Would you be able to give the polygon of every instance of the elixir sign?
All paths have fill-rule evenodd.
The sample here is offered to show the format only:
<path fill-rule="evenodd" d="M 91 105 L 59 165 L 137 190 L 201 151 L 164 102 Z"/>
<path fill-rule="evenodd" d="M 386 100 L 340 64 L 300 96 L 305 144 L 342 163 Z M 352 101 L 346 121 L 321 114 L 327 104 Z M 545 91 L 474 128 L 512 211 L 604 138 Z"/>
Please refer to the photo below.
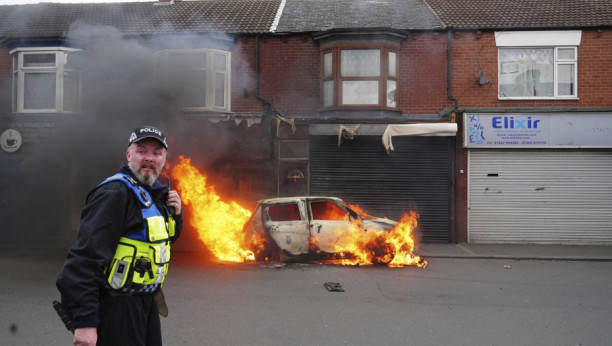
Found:
<path fill-rule="evenodd" d="M 485 113 L 464 113 L 464 141 L 465 147 L 502 148 L 512 147 L 525 148 L 538 148 L 557 147 L 574 148 L 581 147 L 608 148 L 612 147 L 612 113 L 561 113 L 557 114 L 541 113 L 524 114 L 518 113 Z"/>

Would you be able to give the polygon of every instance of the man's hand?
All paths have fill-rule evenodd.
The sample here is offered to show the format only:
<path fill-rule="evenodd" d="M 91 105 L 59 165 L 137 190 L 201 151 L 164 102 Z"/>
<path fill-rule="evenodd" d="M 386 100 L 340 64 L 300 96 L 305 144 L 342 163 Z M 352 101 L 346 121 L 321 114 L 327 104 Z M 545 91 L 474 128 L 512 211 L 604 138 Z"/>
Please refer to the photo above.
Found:
<path fill-rule="evenodd" d="M 177 191 L 173 190 L 172 190 L 168 192 L 168 198 L 166 204 L 169 207 L 173 208 L 174 212 L 174 215 L 180 215 L 182 210 L 181 203 L 181 199 Z"/>
<path fill-rule="evenodd" d="M 95 346 L 97 342 L 97 329 L 94 327 L 88 327 L 84 328 L 79 328 L 75 329 L 74 334 L 73 344 L 80 346 Z"/>

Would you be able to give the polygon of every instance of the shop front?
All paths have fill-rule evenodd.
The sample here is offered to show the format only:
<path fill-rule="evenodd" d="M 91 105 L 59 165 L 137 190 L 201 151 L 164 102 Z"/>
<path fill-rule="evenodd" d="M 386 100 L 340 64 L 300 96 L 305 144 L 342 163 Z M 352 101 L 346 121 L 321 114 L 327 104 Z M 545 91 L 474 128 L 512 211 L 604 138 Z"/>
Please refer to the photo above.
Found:
<path fill-rule="evenodd" d="M 612 113 L 587 113 L 464 113 L 464 145 L 468 150 L 468 242 L 475 243 L 564 244 L 612 244 Z"/>

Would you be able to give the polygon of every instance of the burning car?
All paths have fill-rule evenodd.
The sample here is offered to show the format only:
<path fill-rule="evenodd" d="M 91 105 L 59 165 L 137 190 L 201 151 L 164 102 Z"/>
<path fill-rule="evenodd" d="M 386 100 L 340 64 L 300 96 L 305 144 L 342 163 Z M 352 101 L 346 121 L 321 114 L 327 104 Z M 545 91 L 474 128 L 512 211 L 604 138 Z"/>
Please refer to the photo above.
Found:
<path fill-rule="evenodd" d="M 256 260 L 279 260 L 284 262 L 295 261 L 329 259 L 339 259 L 352 256 L 355 242 L 372 243 L 369 250 L 375 257 L 371 263 L 390 263 L 395 255 L 393 249 L 386 248 L 385 241 L 376 241 L 376 235 L 391 231 L 398 223 L 388 219 L 372 217 L 352 207 L 339 198 L 333 197 L 302 196 L 260 200 L 249 220 L 245 223 L 244 232 L 248 242 L 252 242 Z"/>

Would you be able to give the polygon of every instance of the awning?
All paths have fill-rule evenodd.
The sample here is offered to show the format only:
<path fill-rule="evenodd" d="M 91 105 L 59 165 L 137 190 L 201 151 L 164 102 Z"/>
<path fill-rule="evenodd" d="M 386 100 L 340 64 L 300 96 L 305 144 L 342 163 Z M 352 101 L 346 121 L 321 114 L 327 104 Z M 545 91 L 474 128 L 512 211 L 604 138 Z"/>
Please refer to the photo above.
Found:
<path fill-rule="evenodd" d="M 394 149 L 392 143 L 392 136 L 456 136 L 457 130 L 457 123 L 433 123 L 431 124 L 402 124 L 388 125 L 382 137 L 383 144 L 388 152 Z"/>

